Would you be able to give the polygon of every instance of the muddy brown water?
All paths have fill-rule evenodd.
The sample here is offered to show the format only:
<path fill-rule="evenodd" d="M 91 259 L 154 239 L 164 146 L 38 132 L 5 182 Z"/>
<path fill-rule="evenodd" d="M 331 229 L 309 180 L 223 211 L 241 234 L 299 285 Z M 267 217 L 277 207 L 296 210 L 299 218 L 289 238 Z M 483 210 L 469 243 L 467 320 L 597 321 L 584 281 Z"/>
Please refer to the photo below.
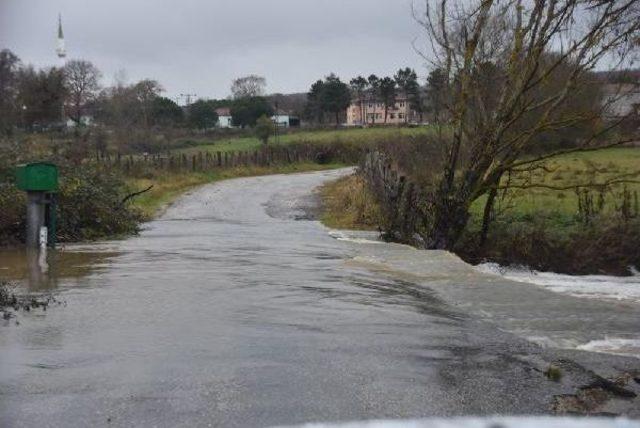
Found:
<path fill-rule="evenodd" d="M 312 189 L 349 171 L 338 171 L 239 179 L 202 187 L 184 196 L 136 237 L 122 241 L 70 246 L 41 260 L 16 252 L 0 252 L 0 277 L 15 279 L 27 290 L 53 292 L 66 306 L 18 314 L 19 326 L 11 319 L 0 326 L 0 426 L 265 426 L 306 422 L 463 415 L 549 413 L 555 395 L 575 392 L 584 373 L 566 376 L 562 382 L 549 382 L 541 372 L 553 360 L 570 358 L 605 376 L 640 368 L 633 349 L 625 357 L 572 350 L 583 344 L 609 337 L 635 339 L 640 325 L 640 308 L 635 302 L 582 299 L 480 272 L 447 253 L 418 251 L 404 246 L 377 242 L 372 234 L 331 231 L 308 217 L 315 200 Z M 623 402 L 617 408 L 635 407 L 635 402 Z"/>

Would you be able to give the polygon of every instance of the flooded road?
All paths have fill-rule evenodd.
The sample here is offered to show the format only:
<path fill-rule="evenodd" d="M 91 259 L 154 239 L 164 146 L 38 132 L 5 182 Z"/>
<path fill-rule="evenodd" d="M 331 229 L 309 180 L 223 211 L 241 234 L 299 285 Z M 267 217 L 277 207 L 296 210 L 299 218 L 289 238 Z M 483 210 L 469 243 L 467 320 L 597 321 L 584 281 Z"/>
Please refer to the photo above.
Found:
<path fill-rule="evenodd" d="M 571 359 L 592 370 L 632 371 L 640 367 L 640 359 L 570 350 L 608 335 L 635 341 L 640 319 L 640 307 L 634 302 L 605 302 L 564 295 L 476 270 L 447 253 L 418 251 L 404 246 L 374 242 L 371 235 L 333 232 L 309 218 L 313 187 L 342 175 L 344 171 L 237 179 L 203 187 L 183 197 L 159 219 L 146 225 L 140 236 L 122 241 L 68 247 L 66 253 L 76 258 L 72 261 L 50 261 L 56 281 L 26 285 L 38 290 L 50 284 L 66 306 L 19 314 L 20 326 L 9 322 L 0 327 L 0 426 L 265 426 L 307 422 L 461 415 L 549 413 L 554 395 L 574 393 L 586 371 L 569 372 L 562 382 L 549 382 L 541 372 L 551 361 Z M 5 270 L 20 278 L 19 259 L 3 265 Z"/>

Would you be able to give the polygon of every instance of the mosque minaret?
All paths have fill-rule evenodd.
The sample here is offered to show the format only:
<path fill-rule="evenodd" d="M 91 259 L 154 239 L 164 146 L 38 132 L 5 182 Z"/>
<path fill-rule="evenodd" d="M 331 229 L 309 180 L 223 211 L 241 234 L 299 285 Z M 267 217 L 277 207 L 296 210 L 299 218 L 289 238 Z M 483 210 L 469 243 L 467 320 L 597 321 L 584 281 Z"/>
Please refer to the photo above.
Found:
<path fill-rule="evenodd" d="M 65 65 L 65 59 L 67 55 L 66 50 L 64 36 L 62 26 L 61 15 L 59 15 L 58 26 L 57 45 L 56 49 L 56 53 L 59 59 L 60 65 L 63 66 Z"/>

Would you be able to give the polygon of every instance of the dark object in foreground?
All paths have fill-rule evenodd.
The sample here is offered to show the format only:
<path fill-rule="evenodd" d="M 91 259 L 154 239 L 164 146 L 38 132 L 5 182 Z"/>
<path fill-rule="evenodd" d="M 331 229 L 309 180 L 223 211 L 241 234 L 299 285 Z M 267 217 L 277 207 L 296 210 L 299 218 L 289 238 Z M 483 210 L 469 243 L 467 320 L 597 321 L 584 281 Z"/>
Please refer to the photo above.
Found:
<path fill-rule="evenodd" d="M 0 312 L 3 320 L 9 320 L 16 317 L 17 312 L 21 310 L 27 312 L 38 309 L 42 309 L 42 311 L 46 311 L 49 306 L 53 304 L 62 305 L 64 302 L 57 300 L 52 294 L 42 295 L 36 295 L 32 294 L 20 295 L 15 292 L 16 287 L 6 282 L 0 282 Z"/>

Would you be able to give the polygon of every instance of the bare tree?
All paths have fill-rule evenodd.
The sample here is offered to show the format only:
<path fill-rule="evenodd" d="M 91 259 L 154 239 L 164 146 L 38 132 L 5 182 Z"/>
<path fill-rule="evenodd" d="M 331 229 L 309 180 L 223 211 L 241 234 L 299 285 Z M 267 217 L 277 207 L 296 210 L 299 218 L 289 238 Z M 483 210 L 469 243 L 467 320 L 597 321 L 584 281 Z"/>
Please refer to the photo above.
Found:
<path fill-rule="evenodd" d="M 428 248 L 452 248 L 467 224 L 471 204 L 485 194 L 495 195 L 505 173 L 535 167 L 542 161 L 569 152 L 591 150 L 623 144 L 638 135 L 612 141 L 601 138 L 616 124 L 608 124 L 595 128 L 574 147 L 551 150 L 538 155 L 525 157 L 538 142 L 540 135 L 572 127 L 586 127 L 595 120 L 593 110 L 578 111 L 573 107 L 589 85 L 585 83 L 596 67 L 622 68 L 628 64 L 636 54 L 640 21 L 640 0 L 607 1 L 603 0 L 477 0 L 465 1 L 443 0 L 426 0 L 424 10 L 414 9 L 414 16 L 426 31 L 428 42 L 422 53 L 434 68 L 442 71 L 447 87 L 446 107 L 448 120 L 441 174 L 428 190 L 431 200 L 424 239 Z M 485 74 L 490 73 L 491 89 L 487 90 Z"/>
<path fill-rule="evenodd" d="M 69 98 L 66 107 L 67 114 L 76 124 L 80 124 L 86 108 L 87 104 L 95 99 L 100 88 L 99 83 L 101 76 L 100 72 L 91 62 L 83 60 L 71 60 L 66 65 L 64 69 L 65 77 L 65 84 L 67 88 Z"/>
<path fill-rule="evenodd" d="M 255 75 L 250 75 L 245 77 L 241 77 L 233 80 L 231 87 L 231 91 L 233 99 L 240 99 L 260 96 L 264 96 L 266 85 L 266 79 L 263 77 Z"/>
<path fill-rule="evenodd" d="M 165 90 L 157 81 L 149 79 L 143 79 L 131 87 L 134 96 L 137 101 L 142 114 L 143 123 L 145 128 L 149 128 L 151 121 L 151 115 L 154 101 Z"/>

